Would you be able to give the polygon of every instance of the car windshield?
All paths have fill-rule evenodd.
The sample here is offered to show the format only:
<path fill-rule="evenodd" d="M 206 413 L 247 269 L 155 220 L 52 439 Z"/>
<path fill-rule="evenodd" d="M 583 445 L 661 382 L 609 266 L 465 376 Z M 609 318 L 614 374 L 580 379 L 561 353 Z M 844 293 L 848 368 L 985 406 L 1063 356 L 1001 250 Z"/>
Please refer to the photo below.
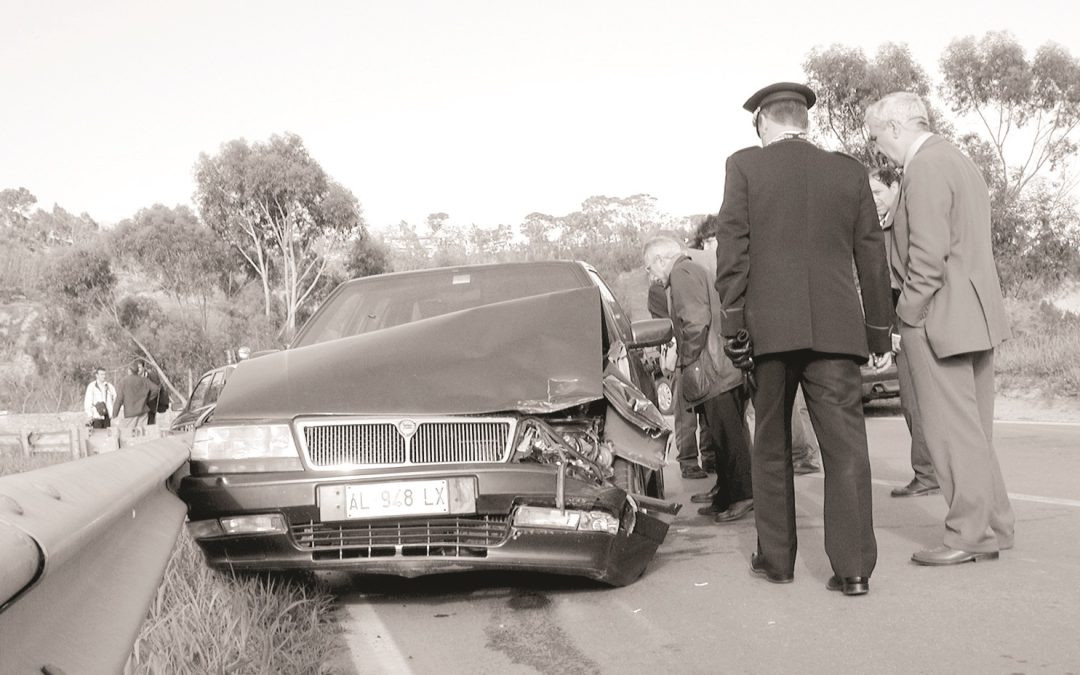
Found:
<path fill-rule="evenodd" d="M 424 271 L 413 273 L 372 277 L 352 282 L 340 289 L 300 332 L 292 346 L 301 347 L 344 337 L 366 333 L 466 309 L 520 298 L 583 287 L 588 283 L 579 276 L 577 268 L 568 264 L 522 264 Z"/>

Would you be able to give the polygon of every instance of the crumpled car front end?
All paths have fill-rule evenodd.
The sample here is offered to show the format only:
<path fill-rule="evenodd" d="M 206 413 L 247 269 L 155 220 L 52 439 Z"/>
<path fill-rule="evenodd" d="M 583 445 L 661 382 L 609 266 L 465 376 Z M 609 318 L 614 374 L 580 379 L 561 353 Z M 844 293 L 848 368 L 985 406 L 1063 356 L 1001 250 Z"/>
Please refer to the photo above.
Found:
<path fill-rule="evenodd" d="M 595 289 L 578 289 L 495 304 L 271 355 L 241 365 L 231 377 L 210 424 L 196 431 L 189 474 L 177 491 L 189 506 L 189 528 L 213 567 L 243 570 L 338 570 L 406 576 L 489 569 L 533 571 L 583 576 L 619 586 L 639 578 L 669 529 L 658 514 L 678 509 L 662 501 L 661 471 L 669 431 L 657 409 L 603 355 L 600 298 Z"/>

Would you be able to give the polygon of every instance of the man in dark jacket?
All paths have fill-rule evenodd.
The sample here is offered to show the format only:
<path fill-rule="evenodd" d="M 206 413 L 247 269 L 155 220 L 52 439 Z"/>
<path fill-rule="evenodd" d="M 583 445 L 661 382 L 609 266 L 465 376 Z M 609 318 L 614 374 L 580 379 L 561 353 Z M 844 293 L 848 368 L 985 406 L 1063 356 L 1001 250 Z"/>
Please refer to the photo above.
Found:
<path fill-rule="evenodd" d="M 669 288 L 671 316 L 678 350 L 677 365 L 680 380 L 678 405 L 698 409 L 705 415 L 715 451 L 717 482 L 711 506 L 703 507 L 700 513 L 711 516 L 718 523 L 733 521 L 743 517 L 753 509 L 753 494 L 750 477 L 750 441 L 745 419 L 746 399 L 742 375 L 722 352 L 719 299 L 706 270 L 686 256 L 681 244 L 668 236 L 658 235 L 649 239 L 644 246 L 644 262 L 649 275 Z M 685 372 L 703 360 L 710 360 L 710 370 L 714 377 L 705 391 L 693 393 Z"/>
<path fill-rule="evenodd" d="M 149 408 L 149 403 L 152 398 L 156 400 L 159 388 L 145 377 L 139 374 L 140 370 L 138 365 L 133 364 L 128 370 L 128 374 L 117 384 L 117 393 L 114 404 L 113 413 L 113 418 L 118 419 L 120 428 L 144 428 L 147 423 Z M 120 409 L 124 410 L 124 416 L 120 417 Z"/>
<path fill-rule="evenodd" d="M 743 149 L 727 159 L 724 201 L 719 214 L 716 286 L 725 309 L 724 334 L 729 339 L 745 328 L 752 339 L 753 359 L 736 359 L 736 365 L 754 369 L 757 385 L 755 450 L 752 461 L 758 546 L 751 558 L 751 570 L 775 583 L 792 582 L 797 548 L 791 444 L 791 419 L 796 387 L 801 385 L 819 442 L 825 473 L 825 545 L 834 573 L 827 587 L 851 595 L 867 593 L 877 554 L 872 518 L 870 469 L 861 400 L 860 366 L 873 351 L 875 368 L 890 365 L 891 302 L 883 238 L 865 170 L 854 158 L 820 149 L 807 140 L 808 110 L 817 96 L 803 84 L 781 83 L 759 90 L 743 106 L 750 111 L 763 146 Z M 854 258 L 862 293 L 862 309 L 851 270 Z"/>

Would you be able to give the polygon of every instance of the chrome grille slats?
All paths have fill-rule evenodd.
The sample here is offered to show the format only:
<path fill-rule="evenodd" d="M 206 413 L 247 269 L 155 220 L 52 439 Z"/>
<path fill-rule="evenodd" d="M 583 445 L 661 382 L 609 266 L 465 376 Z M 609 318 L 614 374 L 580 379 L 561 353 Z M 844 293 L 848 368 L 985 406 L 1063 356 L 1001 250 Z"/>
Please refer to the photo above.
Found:
<path fill-rule="evenodd" d="M 419 425 L 411 447 L 411 462 L 415 464 L 432 464 L 466 462 L 500 462 L 507 438 L 507 424 L 496 422 L 477 422 L 463 425 L 448 425 L 436 423 L 423 423 Z"/>
<path fill-rule="evenodd" d="M 514 418 L 489 417 L 442 416 L 399 418 L 377 417 L 347 418 L 309 418 L 296 420 L 297 435 L 308 463 L 313 469 L 322 470 L 356 467 L 385 467 L 463 463 L 500 463 L 506 461 L 510 453 L 516 422 Z"/>

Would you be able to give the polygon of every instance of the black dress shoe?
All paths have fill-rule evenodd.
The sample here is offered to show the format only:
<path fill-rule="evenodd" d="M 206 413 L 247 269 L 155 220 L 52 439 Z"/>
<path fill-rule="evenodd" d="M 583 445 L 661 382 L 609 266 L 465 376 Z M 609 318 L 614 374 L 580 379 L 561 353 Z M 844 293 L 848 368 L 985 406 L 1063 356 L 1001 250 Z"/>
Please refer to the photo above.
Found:
<path fill-rule="evenodd" d="M 919 551 L 912 555 L 911 560 L 917 564 L 931 566 L 941 566 L 972 562 L 995 560 L 999 558 L 999 553 L 995 551 L 985 552 L 970 552 L 945 546 Z"/>
<path fill-rule="evenodd" d="M 895 488 L 890 493 L 892 497 L 911 497 L 931 495 L 936 494 L 940 492 L 940 487 L 936 485 L 932 486 L 925 485 L 917 478 L 913 478 L 906 486 Z"/>
<path fill-rule="evenodd" d="M 844 595 L 860 595 L 867 594 L 869 589 L 869 581 L 868 577 L 846 577 L 842 578 L 834 574 L 827 582 L 827 589 L 831 591 L 842 591 Z"/>
<path fill-rule="evenodd" d="M 716 495 L 719 491 L 719 486 L 715 486 L 707 492 L 699 493 L 692 495 L 691 500 L 692 503 L 711 503 Z"/>
<path fill-rule="evenodd" d="M 708 478 L 708 474 L 697 465 L 687 466 L 682 468 L 681 471 L 682 478 L 687 479 L 701 479 Z"/>
<path fill-rule="evenodd" d="M 746 516 L 749 512 L 753 510 L 754 503 L 752 499 L 747 499 L 736 502 L 732 504 L 724 511 L 714 516 L 714 522 L 719 523 L 734 521 Z"/>
<path fill-rule="evenodd" d="M 753 574 L 764 577 L 768 581 L 772 583 L 781 584 L 791 583 L 793 580 L 793 574 L 780 574 L 768 571 L 765 567 L 763 558 L 757 553 L 753 553 L 751 557 L 750 566 Z"/>

